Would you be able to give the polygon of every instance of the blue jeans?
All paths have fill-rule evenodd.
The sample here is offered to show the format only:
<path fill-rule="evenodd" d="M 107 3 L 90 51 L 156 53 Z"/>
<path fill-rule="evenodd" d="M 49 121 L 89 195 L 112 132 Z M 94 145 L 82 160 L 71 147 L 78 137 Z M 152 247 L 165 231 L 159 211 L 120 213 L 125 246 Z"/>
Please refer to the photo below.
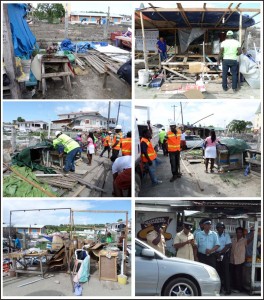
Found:
<path fill-rule="evenodd" d="M 74 173 L 75 169 L 75 165 L 74 163 L 75 157 L 79 151 L 80 153 L 82 148 L 78 147 L 72 150 L 68 153 L 67 153 L 65 162 L 64 171 L 66 172 L 73 171 Z"/>
<path fill-rule="evenodd" d="M 163 61 L 167 59 L 167 53 L 165 52 L 161 52 L 159 53 L 160 55 L 160 60 Z"/>
<path fill-rule="evenodd" d="M 237 89 L 238 77 L 238 62 L 235 60 L 223 59 L 223 63 L 222 64 L 223 68 L 222 73 L 222 86 L 224 90 L 227 90 L 227 75 L 230 67 L 232 78 L 232 89 Z"/>
<path fill-rule="evenodd" d="M 160 159 L 158 157 L 152 161 L 152 165 L 150 167 L 147 162 L 149 173 L 149 175 L 152 182 L 152 184 L 154 184 L 158 182 L 158 180 L 155 173 L 156 169 L 157 166 L 162 163 Z"/>

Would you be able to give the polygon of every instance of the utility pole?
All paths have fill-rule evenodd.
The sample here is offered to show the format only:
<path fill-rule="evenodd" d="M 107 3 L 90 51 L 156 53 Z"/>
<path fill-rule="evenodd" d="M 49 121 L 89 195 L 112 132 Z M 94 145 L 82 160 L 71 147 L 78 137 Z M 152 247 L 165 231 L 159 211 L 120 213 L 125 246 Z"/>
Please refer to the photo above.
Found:
<path fill-rule="evenodd" d="M 117 119 L 116 124 L 118 124 L 119 114 L 121 104 L 120 100 L 119 102 L 118 108 Z"/>
<path fill-rule="evenodd" d="M 68 37 L 68 3 L 66 3 L 65 6 L 65 39 L 69 38 Z"/>
<path fill-rule="evenodd" d="M 16 67 L 14 50 L 12 36 L 10 25 L 10 23 L 8 13 L 8 4 L 3 4 L 3 34 L 2 38 L 3 48 L 3 57 L 5 65 L 6 72 L 10 80 L 10 84 L 9 86 L 11 94 L 12 99 L 20 99 L 22 98 L 19 84 L 16 79 Z"/>
<path fill-rule="evenodd" d="M 174 106 L 170 106 L 174 108 L 174 119 L 173 119 L 175 122 L 175 108 L 178 106 L 172 105 Z"/>
<path fill-rule="evenodd" d="M 111 105 L 111 101 L 109 101 L 108 114 L 107 126 L 107 130 L 109 130 L 109 126 L 110 116 Z"/>
<path fill-rule="evenodd" d="M 182 103 L 180 102 L 181 109 L 181 113 L 182 125 L 184 125 L 183 120 L 183 116 L 182 107 Z"/>

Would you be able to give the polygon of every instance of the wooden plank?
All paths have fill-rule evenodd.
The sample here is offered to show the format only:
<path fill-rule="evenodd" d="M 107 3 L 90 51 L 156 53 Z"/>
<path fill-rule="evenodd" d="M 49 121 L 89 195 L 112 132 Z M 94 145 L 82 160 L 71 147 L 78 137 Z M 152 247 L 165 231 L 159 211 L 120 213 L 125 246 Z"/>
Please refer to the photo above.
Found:
<path fill-rule="evenodd" d="M 261 161 L 259 161 L 255 159 L 249 158 L 251 159 L 247 158 L 245 159 L 248 163 L 253 164 L 260 166 L 261 166 Z"/>
<path fill-rule="evenodd" d="M 195 82 L 195 80 L 191 78 L 186 77 L 185 75 L 181 74 L 180 73 L 175 71 L 176 70 L 172 70 L 165 66 L 163 66 L 163 70 L 164 69 L 177 75 L 180 77 L 187 79 L 188 81 Z"/>
<path fill-rule="evenodd" d="M 67 71 L 68 72 L 60 72 L 50 73 L 46 73 L 41 75 L 42 78 L 47 78 L 58 77 L 67 76 L 71 75 L 71 72 Z"/>
<path fill-rule="evenodd" d="M 78 190 L 70 197 L 77 197 L 86 187 L 87 186 L 83 185 L 78 188 Z"/>
<path fill-rule="evenodd" d="M 69 59 L 67 58 L 63 58 L 65 57 L 60 58 L 59 56 L 57 57 L 48 57 L 42 56 L 41 62 L 42 61 L 44 63 L 68 63 L 69 61 Z"/>
<path fill-rule="evenodd" d="M 101 192 L 106 192 L 105 190 L 93 185 L 88 182 L 84 180 L 79 178 L 76 176 L 72 174 L 71 174 L 67 176 L 74 178 L 79 182 L 84 185 L 85 185 L 91 189 L 94 189 Z"/>

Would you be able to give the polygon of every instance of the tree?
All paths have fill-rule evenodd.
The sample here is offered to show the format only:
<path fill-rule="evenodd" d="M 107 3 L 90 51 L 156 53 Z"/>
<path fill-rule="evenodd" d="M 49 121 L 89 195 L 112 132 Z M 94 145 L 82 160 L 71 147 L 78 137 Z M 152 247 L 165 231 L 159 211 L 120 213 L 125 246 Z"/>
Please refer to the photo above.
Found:
<path fill-rule="evenodd" d="M 65 10 L 62 4 L 51 4 L 45 3 L 47 4 L 38 4 L 36 9 L 35 12 L 35 16 L 39 19 L 41 20 L 46 19 L 51 23 L 54 19 L 59 19 L 65 16 Z"/>
<path fill-rule="evenodd" d="M 19 122 L 25 122 L 25 119 L 21 117 L 18 117 L 16 121 Z"/>
<path fill-rule="evenodd" d="M 230 130 L 230 131 L 234 132 L 238 132 L 239 134 L 246 131 L 246 130 L 248 126 L 252 126 L 253 125 L 251 121 L 238 120 L 234 120 L 229 123 L 228 127 Z"/>
<path fill-rule="evenodd" d="M 122 219 L 118 219 L 117 222 L 119 222 L 124 221 Z"/>

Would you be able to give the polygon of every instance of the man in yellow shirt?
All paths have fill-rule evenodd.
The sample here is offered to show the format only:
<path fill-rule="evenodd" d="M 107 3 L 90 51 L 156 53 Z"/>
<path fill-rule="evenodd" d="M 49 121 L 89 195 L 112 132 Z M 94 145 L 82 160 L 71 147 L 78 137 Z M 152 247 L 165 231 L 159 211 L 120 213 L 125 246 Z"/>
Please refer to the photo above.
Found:
<path fill-rule="evenodd" d="M 78 152 L 81 152 L 81 149 L 79 143 L 67 135 L 62 133 L 61 131 L 56 131 L 55 136 L 56 134 L 56 139 L 53 140 L 53 147 L 55 148 L 60 145 L 63 145 L 64 149 L 64 151 L 67 155 L 66 156 L 65 165 L 63 169 L 64 172 L 67 173 L 70 171 L 75 173 L 75 166 L 74 161 L 76 156 Z"/>
<path fill-rule="evenodd" d="M 222 61 L 222 86 L 224 91 L 228 91 L 227 80 L 227 76 L 229 69 L 230 68 L 232 76 L 232 88 L 235 93 L 237 91 L 238 75 L 238 58 L 241 53 L 241 46 L 239 42 L 235 39 L 234 38 L 234 34 L 232 30 L 228 31 L 226 35 L 226 40 L 222 41 L 218 60 L 219 64 L 221 59 Z"/>

